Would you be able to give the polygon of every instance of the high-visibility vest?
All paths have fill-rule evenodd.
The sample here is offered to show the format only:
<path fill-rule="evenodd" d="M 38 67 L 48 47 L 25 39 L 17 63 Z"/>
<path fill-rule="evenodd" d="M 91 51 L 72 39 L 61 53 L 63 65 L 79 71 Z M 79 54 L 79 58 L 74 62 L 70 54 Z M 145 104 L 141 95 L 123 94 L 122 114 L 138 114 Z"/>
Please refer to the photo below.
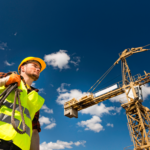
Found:
<path fill-rule="evenodd" d="M 23 112 L 25 121 L 26 129 L 26 133 L 22 134 L 17 133 L 15 129 L 13 127 L 11 123 L 11 118 L 13 106 L 15 91 L 12 91 L 8 97 L 5 100 L 3 104 L 0 109 L 0 139 L 6 140 L 7 141 L 12 140 L 15 145 L 16 145 L 23 150 L 29 150 L 30 148 L 32 133 L 32 121 L 36 112 L 41 108 L 44 103 L 44 99 L 35 91 L 31 91 L 28 95 L 27 90 L 22 80 L 18 88 L 22 90 L 22 92 L 20 92 L 20 95 L 21 105 L 23 109 Z M 15 113 L 15 122 L 18 128 L 22 130 L 23 130 L 23 125 L 21 119 L 21 115 L 19 109 L 18 101 L 17 101 Z M 3 87 L 0 87 L 0 94 L 5 90 L 5 86 L 1 86 Z"/>

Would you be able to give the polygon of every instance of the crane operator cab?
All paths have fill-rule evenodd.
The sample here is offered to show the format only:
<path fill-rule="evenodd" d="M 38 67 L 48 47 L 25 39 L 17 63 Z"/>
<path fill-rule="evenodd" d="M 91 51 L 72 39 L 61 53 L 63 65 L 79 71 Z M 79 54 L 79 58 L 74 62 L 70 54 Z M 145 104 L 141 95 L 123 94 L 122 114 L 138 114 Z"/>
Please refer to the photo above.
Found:
<path fill-rule="evenodd" d="M 133 101 L 134 99 L 138 100 L 142 100 L 143 102 L 142 88 L 142 86 L 141 88 L 138 84 L 138 86 L 134 86 L 135 93 L 137 97 L 134 96 L 132 89 L 128 89 L 130 90 L 129 93 L 127 89 L 128 95 L 128 97 L 129 101 Z"/>

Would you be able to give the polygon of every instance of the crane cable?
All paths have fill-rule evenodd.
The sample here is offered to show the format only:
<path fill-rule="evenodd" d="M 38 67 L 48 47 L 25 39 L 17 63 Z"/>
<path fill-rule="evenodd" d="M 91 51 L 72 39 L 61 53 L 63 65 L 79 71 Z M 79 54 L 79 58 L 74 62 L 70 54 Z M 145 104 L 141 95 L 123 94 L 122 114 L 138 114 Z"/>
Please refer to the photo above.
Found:
<path fill-rule="evenodd" d="M 91 93 L 93 92 L 102 81 L 109 73 L 113 68 L 115 65 L 113 64 L 101 77 L 97 80 L 93 86 L 91 86 L 91 88 L 86 92 L 90 92 L 90 90 L 92 90 Z M 94 88 L 94 86 L 95 86 L 95 87 Z"/>
<path fill-rule="evenodd" d="M 149 46 L 150 44 L 146 44 L 148 45 L 142 46 L 143 48 Z"/>
<path fill-rule="evenodd" d="M 118 75 L 107 82 L 101 85 L 102 86 L 107 85 L 105 84 L 109 83 L 114 80 L 120 76 L 121 76 L 121 73 L 119 74 Z"/>
<path fill-rule="evenodd" d="M 115 66 L 115 64 L 112 65 L 100 78 L 97 80 L 93 86 L 91 86 L 91 88 L 87 92 L 90 92 L 90 90 L 92 90 L 91 92 L 91 94 L 102 81 L 108 74 L 113 68 Z M 150 44 L 143 46 L 143 47 L 146 47 L 149 46 Z M 98 84 L 96 85 L 96 84 Z M 95 86 L 95 87 L 94 87 Z M 93 90 L 92 89 L 93 89 Z"/>
<path fill-rule="evenodd" d="M 104 76 L 98 83 L 95 87 L 94 89 L 93 87 L 92 93 L 103 80 L 109 73 L 113 68 L 114 67 L 114 63 L 110 68 L 109 70 L 108 68 L 108 72 L 107 70 Z"/>

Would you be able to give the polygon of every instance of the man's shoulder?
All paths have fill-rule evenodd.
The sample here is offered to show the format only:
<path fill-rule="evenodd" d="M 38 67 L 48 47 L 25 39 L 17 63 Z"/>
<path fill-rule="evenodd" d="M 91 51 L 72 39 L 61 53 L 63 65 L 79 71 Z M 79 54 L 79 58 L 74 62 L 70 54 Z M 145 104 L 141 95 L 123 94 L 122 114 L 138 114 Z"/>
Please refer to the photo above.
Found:
<path fill-rule="evenodd" d="M 0 72 L 0 78 L 2 78 L 8 76 L 8 73 L 2 72 Z"/>
<path fill-rule="evenodd" d="M 6 72 L 8 73 L 2 72 L 0 72 L 0 78 L 6 77 L 12 74 L 12 73 L 16 73 L 14 74 L 18 73 L 14 71 L 10 72 Z"/>

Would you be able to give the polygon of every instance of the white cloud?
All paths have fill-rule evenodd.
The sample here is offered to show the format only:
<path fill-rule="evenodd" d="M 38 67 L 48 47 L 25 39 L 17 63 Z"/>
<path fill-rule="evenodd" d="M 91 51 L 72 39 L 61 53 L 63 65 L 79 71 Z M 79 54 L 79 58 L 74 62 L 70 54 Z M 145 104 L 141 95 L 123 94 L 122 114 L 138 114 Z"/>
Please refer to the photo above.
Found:
<path fill-rule="evenodd" d="M 0 50 L 5 50 L 6 46 L 7 48 L 7 43 L 1 42 L 0 45 Z"/>
<path fill-rule="evenodd" d="M 72 58 L 76 60 L 74 61 L 72 60 L 69 62 L 74 64 L 74 66 L 78 66 L 80 61 L 80 57 L 77 56 Z"/>
<path fill-rule="evenodd" d="M 116 115 L 118 113 L 112 113 L 112 115 Z"/>
<path fill-rule="evenodd" d="M 125 93 L 122 94 L 117 96 L 110 99 L 108 99 L 112 102 L 117 102 L 126 103 L 127 101 L 127 99 Z M 146 85 L 140 87 L 142 88 L 143 100 L 147 99 L 150 94 L 150 87 L 147 83 Z"/>
<path fill-rule="evenodd" d="M 79 141 L 75 142 L 69 141 L 71 142 L 66 142 L 58 140 L 57 141 L 56 143 L 50 142 L 48 143 L 44 142 L 41 144 L 40 145 L 40 150 L 54 150 L 58 149 L 58 150 L 67 148 L 71 149 L 73 145 L 78 146 L 82 145 L 83 147 L 84 145 L 86 142 L 87 141 Z"/>
<path fill-rule="evenodd" d="M 51 123 L 49 118 L 42 116 L 39 118 L 39 121 L 42 127 L 43 124 L 50 124 Z"/>
<path fill-rule="evenodd" d="M 44 112 L 53 114 L 53 109 L 48 108 L 45 104 L 44 104 L 41 109 L 44 109 Z"/>
<path fill-rule="evenodd" d="M 58 94 L 59 93 L 67 92 L 68 90 L 63 87 L 66 86 L 70 86 L 70 84 L 64 83 L 60 84 L 62 85 L 57 89 Z"/>
<path fill-rule="evenodd" d="M 17 34 L 17 32 L 15 32 L 14 35 L 15 37 Z"/>
<path fill-rule="evenodd" d="M 109 123 L 107 123 L 107 126 L 114 127 L 114 125 Z"/>
<path fill-rule="evenodd" d="M 80 69 L 78 68 L 75 70 L 78 71 Z"/>
<path fill-rule="evenodd" d="M 120 112 L 122 108 L 123 107 L 116 107 L 115 109 L 117 113 L 121 113 Z"/>
<path fill-rule="evenodd" d="M 54 67 L 55 69 L 59 68 L 60 70 L 65 69 L 66 69 L 70 68 L 69 63 L 71 63 L 75 65 L 73 66 L 78 66 L 80 62 L 81 61 L 79 56 L 73 57 L 72 61 L 71 58 L 67 53 L 67 50 L 59 50 L 58 52 L 49 54 L 44 56 L 44 61 L 48 64 L 46 65 L 50 65 Z M 77 70 L 78 72 L 79 67 Z"/>
<path fill-rule="evenodd" d="M 104 130 L 103 126 L 100 124 L 101 120 L 98 116 L 94 116 L 90 119 L 85 121 L 78 122 L 77 125 L 83 127 L 85 127 L 85 130 L 91 130 L 96 132 L 100 132 L 100 131 Z"/>
<path fill-rule="evenodd" d="M 53 84 L 49 84 L 53 87 L 55 86 Z"/>
<path fill-rule="evenodd" d="M 57 68 L 58 67 L 60 69 L 68 69 L 69 67 L 69 65 L 68 64 L 70 60 L 70 56 L 68 55 L 66 50 L 59 50 L 58 52 L 50 54 L 44 56 L 44 61 L 49 65 L 54 66 L 52 67 Z"/>
<path fill-rule="evenodd" d="M 34 87 L 35 87 L 35 83 L 34 82 L 30 85 Z"/>
<path fill-rule="evenodd" d="M 43 129 L 50 129 L 56 126 L 56 123 L 52 123 L 48 125 Z"/>
<path fill-rule="evenodd" d="M 81 96 L 85 94 L 83 93 L 82 92 L 82 91 L 75 89 L 71 90 L 69 92 L 63 93 L 59 93 L 59 95 L 56 101 L 58 104 L 64 105 L 64 103 L 72 99 L 72 98 L 76 98 L 80 99 L 77 97 L 83 97 Z"/>
<path fill-rule="evenodd" d="M 142 87 L 143 99 L 146 100 L 150 94 L 150 86 L 147 84 L 143 86 Z"/>
<path fill-rule="evenodd" d="M 98 105 L 94 105 L 92 106 L 87 108 L 80 111 L 82 114 L 88 114 L 92 115 L 101 116 L 104 114 L 110 114 L 110 111 L 115 111 L 119 113 L 121 111 L 121 107 L 114 107 L 110 106 L 112 107 L 107 107 L 102 103 L 99 104 L 101 105 L 96 104 Z"/>
<path fill-rule="evenodd" d="M 44 88 L 40 88 L 42 89 L 39 89 L 39 93 L 41 93 L 46 94 Z"/>
<path fill-rule="evenodd" d="M 77 146 L 83 145 L 81 146 L 85 147 L 84 143 L 85 145 L 86 141 L 78 141 L 73 144 Z"/>
<path fill-rule="evenodd" d="M 10 66 L 14 65 L 14 63 L 10 63 L 6 60 L 5 62 L 4 60 L 4 64 L 8 66 Z"/>
<path fill-rule="evenodd" d="M 47 117 L 41 116 L 39 119 L 40 124 L 42 127 L 45 123 L 47 126 L 43 129 L 51 129 L 56 126 L 55 120 L 52 118 L 51 119 Z"/>
<path fill-rule="evenodd" d="M 72 99 L 72 98 L 76 98 L 77 100 L 81 98 L 83 95 L 88 94 L 77 89 L 75 89 L 68 91 L 68 90 L 64 88 L 64 85 L 70 86 L 70 84 L 63 83 L 62 82 L 61 87 L 58 88 L 57 91 L 59 94 L 59 95 L 56 101 L 58 104 L 64 105 L 64 103 Z"/>
<path fill-rule="evenodd" d="M 111 102 L 115 102 L 126 103 L 127 101 L 127 99 L 125 93 L 122 94 L 109 99 Z"/>

